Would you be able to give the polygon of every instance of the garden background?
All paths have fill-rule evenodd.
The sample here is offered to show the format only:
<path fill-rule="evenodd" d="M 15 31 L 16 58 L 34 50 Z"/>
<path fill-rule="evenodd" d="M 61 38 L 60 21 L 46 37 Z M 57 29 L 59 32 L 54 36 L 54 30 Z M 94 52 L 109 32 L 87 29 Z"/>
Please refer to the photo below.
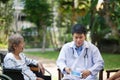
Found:
<path fill-rule="evenodd" d="M 36 56 L 42 58 L 53 60 L 54 64 L 59 54 L 59 52 L 61 48 L 65 43 L 70 41 L 72 40 L 71 29 L 73 24 L 77 23 L 84 24 L 87 29 L 88 33 L 86 37 L 86 40 L 91 42 L 97 46 L 99 48 L 102 55 L 105 61 L 105 69 L 111 69 L 120 68 L 120 62 L 119 64 L 120 58 L 120 7 L 120 1 L 118 0 L 0 0 L 0 50 L 7 50 L 7 42 L 9 35 L 13 34 L 14 33 L 20 33 L 25 39 L 26 47 L 25 45 L 25 50 L 30 50 L 26 52 L 24 52 L 28 55 L 32 55 L 32 57 Z M 34 51 L 35 49 L 39 49 L 38 52 Z M 47 49 L 53 50 L 49 52 L 48 52 Z"/>

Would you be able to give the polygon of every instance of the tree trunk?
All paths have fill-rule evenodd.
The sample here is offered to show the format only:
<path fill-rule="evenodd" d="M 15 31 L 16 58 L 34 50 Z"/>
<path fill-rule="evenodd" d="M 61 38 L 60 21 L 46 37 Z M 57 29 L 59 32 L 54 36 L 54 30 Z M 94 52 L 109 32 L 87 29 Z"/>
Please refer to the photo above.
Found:
<path fill-rule="evenodd" d="M 111 22 L 110 15 L 109 14 L 111 13 L 107 12 L 106 11 L 106 15 L 104 15 L 105 20 L 107 25 L 111 28 L 111 32 L 113 36 L 118 37 L 119 35 L 119 31 L 118 33 L 117 27 L 113 22 L 112 20 Z"/>
<path fill-rule="evenodd" d="M 43 30 L 43 38 L 42 49 L 43 54 L 45 51 L 46 39 L 46 26 L 44 25 L 42 26 Z"/>
<path fill-rule="evenodd" d="M 105 0 L 104 3 L 104 11 L 105 13 L 104 18 L 106 22 L 106 23 L 111 29 L 112 36 L 115 36 L 113 37 L 118 38 L 120 36 L 118 30 L 117 31 L 117 26 L 116 26 L 114 22 L 113 24 L 113 22 L 110 18 L 111 14 L 110 13 L 110 9 L 109 4 L 110 6 L 109 0 Z"/>

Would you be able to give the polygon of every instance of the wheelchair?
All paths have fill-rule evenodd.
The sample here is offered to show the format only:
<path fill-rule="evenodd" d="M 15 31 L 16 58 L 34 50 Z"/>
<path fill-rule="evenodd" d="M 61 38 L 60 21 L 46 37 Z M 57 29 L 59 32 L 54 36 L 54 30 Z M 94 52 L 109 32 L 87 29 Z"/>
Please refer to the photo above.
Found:
<path fill-rule="evenodd" d="M 0 80 L 12 80 L 10 77 L 4 74 L 0 74 Z"/>
<path fill-rule="evenodd" d="M 0 61 L 2 69 L 1 72 L 2 70 L 2 74 L 0 76 L 0 80 L 2 79 L 3 80 L 24 80 L 23 74 L 22 73 L 22 69 L 8 69 L 3 67 L 3 60 L 5 56 L 5 54 L 1 53 L 0 54 Z M 37 77 L 40 77 L 44 79 L 45 80 L 51 80 L 52 76 L 50 72 L 49 71 L 45 69 L 45 73 L 48 73 L 48 75 L 44 75 L 40 72 L 38 71 L 38 67 L 32 64 L 28 65 L 33 72 L 34 73 L 35 73 Z M 30 77 L 29 80 L 31 80 Z M 27 75 L 27 74 L 26 73 L 26 75 Z"/>

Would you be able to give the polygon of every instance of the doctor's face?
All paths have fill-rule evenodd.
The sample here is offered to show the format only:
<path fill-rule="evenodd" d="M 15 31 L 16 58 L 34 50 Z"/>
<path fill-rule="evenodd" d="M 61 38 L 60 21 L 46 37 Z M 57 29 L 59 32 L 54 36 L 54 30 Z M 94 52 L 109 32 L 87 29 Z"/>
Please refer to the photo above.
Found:
<path fill-rule="evenodd" d="M 86 37 L 85 34 L 74 33 L 73 36 L 73 40 L 78 48 L 79 47 L 83 44 L 83 43 Z"/>

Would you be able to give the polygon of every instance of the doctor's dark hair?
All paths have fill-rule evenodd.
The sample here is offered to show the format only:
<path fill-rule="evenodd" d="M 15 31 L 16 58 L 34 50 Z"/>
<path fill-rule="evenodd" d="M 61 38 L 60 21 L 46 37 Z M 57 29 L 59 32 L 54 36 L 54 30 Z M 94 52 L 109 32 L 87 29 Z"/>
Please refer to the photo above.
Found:
<path fill-rule="evenodd" d="M 81 34 L 85 34 L 86 36 L 87 32 L 87 31 L 84 25 L 79 24 L 75 24 L 74 26 L 73 24 L 72 31 L 72 35 L 75 33 Z"/>
<path fill-rule="evenodd" d="M 23 40 L 25 39 L 22 37 L 23 36 L 17 33 L 15 34 L 13 34 L 9 37 L 8 42 L 8 51 L 10 52 L 14 52 L 15 51 L 14 46 L 15 45 L 19 45 L 22 39 Z"/>

